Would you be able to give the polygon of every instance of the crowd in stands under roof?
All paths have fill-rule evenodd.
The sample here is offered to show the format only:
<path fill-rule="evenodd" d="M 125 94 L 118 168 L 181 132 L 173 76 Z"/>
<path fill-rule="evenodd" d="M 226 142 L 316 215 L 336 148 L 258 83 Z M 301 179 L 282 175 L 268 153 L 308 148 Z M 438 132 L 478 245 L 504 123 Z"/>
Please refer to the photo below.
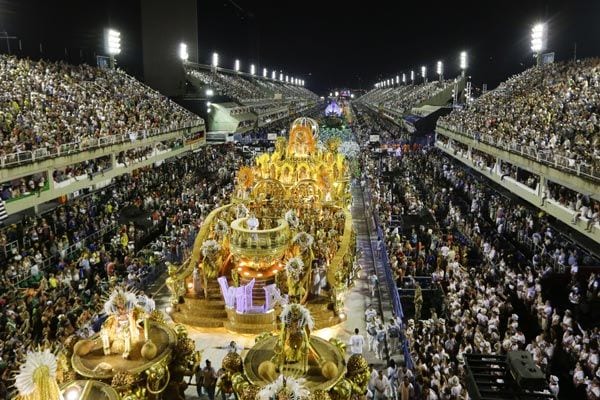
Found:
<path fill-rule="evenodd" d="M 454 84 L 450 79 L 442 82 L 438 81 L 429 82 L 415 87 L 411 90 L 406 90 L 401 86 L 398 88 L 397 92 L 387 98 L 387 100 L 383 102 L 383 106 L 403 113 L 410 112 L 411 108 L 417 106 L 424 101 L 434 96 L 441 91 L 447 88 L 448 86 Z"/>
<path fill-rule="evenodd" d="M 227 96 L 240 103 L 250 105 L 259 100 L 275 100 L 275 94 L 281 94 L 281 100 L 318 99 L 316 95 L 309 90 L 303 87 L 286 83 L 262 79 L 246 77 L 242 75 L 235 75 L 192 68 L 188 68 L 186 71 L 192 83 L 203 85 L 221 95 Z"/>
<path fill-rule="evenodd" d="M 569 165 L 584 164 L 600 172 L 600 68 L 600 58 L 590 58 L 582 60 L 556 63 L 529 69 L 507 80 L 496 89 L 481 96 L 470 106 L 462 110 L 455 110 L 447 116 L 440 119 L 440 124 L 484 140 L 484 135 L 489 135 L 497 142 L 513 147 L 518 146 L 527 146 L 537 153 L 548 153 L 551 157 L 562 156 L 569 160 Z"/>
<path fill-rule="evenodd" d="M 378 88 L 374 89 L 362 96 L 359 100 L 367 104 L 377 107 L 385 107 L 401 113 L 408 113 L 414 107 L 436 95 L 438 93 L 454 83 L 452 80 L 447 80 L 443 81 L 433 81 L 421 84 L 413 85 L 400 85 L 390 88 Z"/>
<path fill-rule="evenodd" d="M 54 148 L 60 145 L 73 142 L 85 144 L 106 136 L 131 133 L 140 134 L 155 129 L 171 129 L 186 125 L 203 123 L 201 119 L 120 70 L 102 69 L 83 64 L 75 66 L 63 62 L 35 61 L 0 54 L 0 155 L 42 148 Z"/>

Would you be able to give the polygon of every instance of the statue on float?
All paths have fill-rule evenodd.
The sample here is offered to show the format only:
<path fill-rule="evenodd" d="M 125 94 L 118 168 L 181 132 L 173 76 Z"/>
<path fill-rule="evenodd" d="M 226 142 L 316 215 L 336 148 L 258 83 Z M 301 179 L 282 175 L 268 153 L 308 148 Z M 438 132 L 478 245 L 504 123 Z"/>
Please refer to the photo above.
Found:
<path fill-rule="evenodd" d="M 285 364 L 299 363 L 302 371 L 306 373 L 308 369 L 308 356 L 310 352 L 310 335 L 311 331 L 314 327 L 314 322 L 309 310 L 300 304 L 293 303 L 285 306 L 280 314 L 281 324 L 281 332 L 275 345 L 274 352 L 275 354 L 272 361 L 281 372 Z"/>
<path fill-rule="evenodd" d="M 293 237 L 292 242 L 292 256 L 286 265 L 288 293 L 291 301 L 295 301 L 303 304 L 307 299 L 309 292 L 307 288 L 312 275 L 312 266 L 314 255 L 312 248 L 314 241 L 313 236 L 305 232 L 300 232 Z"/>
<path fill-rule="evenodd" d="M 121 354 L 124 359 L 127 359 L 133 346 L 140 340 L 140 336 L 138 322 L 138 318 L 142 316 L 143 312 L 137 305 L 137 297 L 134 293 L 126 291 L 122 289 L 115 289 L 106 302 L 103 309 L 108 316 L 107 320 L 103 323 L 100 336 L 102 340 L 104 354 L 109 355 L 113 353 Z"/>
<path fill-rule="evenodd" d="M 221 259 L 220 254 L 221 247 L 217 241 L 213 240 L 207 240 L 203 242 L 201 251 L 203 256 L 203 259 L 200 265 L 200 268 L 202 272 L 204 293 L 206 300 L 208 297 L 208 279 L 216 279 L 219 271 L 220 259 Z"/>

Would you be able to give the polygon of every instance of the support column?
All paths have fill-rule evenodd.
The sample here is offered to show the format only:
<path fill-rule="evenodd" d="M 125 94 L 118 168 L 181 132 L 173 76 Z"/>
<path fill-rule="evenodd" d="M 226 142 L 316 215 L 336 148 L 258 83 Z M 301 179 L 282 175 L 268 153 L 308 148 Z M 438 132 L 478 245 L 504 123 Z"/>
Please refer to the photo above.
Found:
<path fill-rule="evenodd" d="M 537 194 L 540 200 L 540 204 L 543 206 L 546 199 L 545 197 L 545 193 L 547 188 L 547 178 L 544 176 L 540 175 L 540 180 L 538 186 L 538 192 Z"/>
<path fill-rule="evenodd" d="M 54 170 L 52 169 L 48 169 L 46 173 L 49 186 L 49 190 L 51 194 L 54 191 L 55 187 L 55 183 L 53 179 L 53 174 Z"/>

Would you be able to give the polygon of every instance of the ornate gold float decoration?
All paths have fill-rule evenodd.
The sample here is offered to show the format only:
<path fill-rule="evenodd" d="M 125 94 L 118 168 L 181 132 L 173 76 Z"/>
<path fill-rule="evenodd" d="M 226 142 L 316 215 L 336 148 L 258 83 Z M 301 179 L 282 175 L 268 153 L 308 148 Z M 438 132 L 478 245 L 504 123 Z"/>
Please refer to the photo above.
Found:
<path fill-rule="evenodd" d="M 328 342 L 322 339 L 311 335 L 311 329 L 315 326 L 309 310 L 298 304 L 288 304 L 283 310 L 281 316 L 281 328 L 279 334 L 265 333 L 257 337 L 255 345 L 250 349 L 244 359 L 235 353 L 228 353 L 222 362 L 225 373 L 221 381 L 221 389 L 227 393 L 234 392 L 237 398 L 247 400 L 348 400 L 363 396 L 366 392 L 370 374 L 367 362 L 361 355 L 354 355 L 345 363 L 345 345 L 334 338 Z"/>
<path fill-rule="evenodd" d="M 65 346 L 64 354 L 70 356 L 70 371 L 62 375 L 71 377 L 71 381 L 91 380 L 105 383 L 115 389 L 118 396 L 124 400 L 136 400 L 166 398 L 173 399 L 184 399 L 184 392 L 187 385 L 184 378 L 192 375 L 200 362 L 200 352 L 196 351 L 193 341 L 188 337 L 186 328 L 181 325 L 167 325 L 161 311 L 155 310 L 152 300 L 144 296 L 138 296 L 117 288 L 105 303 L 105 311 L 110 315 L 102 328 L 101 332 L 90 338 L 77 341 L 72 348 Z M 84 391 L 83 385 L 72 385 L 72 390 L 78 386 Z M 98 393 L 101 388 L 97 385 L 93 392 Z M 102 397 L 88 397 L 93 399 Z"/>
<path fill-rule="evenodd" d="M 349 164 L 344 155 L 338 152 L 339 140 L 329 140 L 321 149 L 317 144 L 319 129 L 317 123 L 309 118 L 298 118 L 291 126 L 288 140 L 278 137 L 273 154 L 265 153 L 257 157 L 253 165 L 241 167 L 238 173 L 231 204 L 213 210 L 206 218 L 196 238 L 191 257 L 179 268 L 170 270 L 167 285 L 171 291 L 172 317 L 175 321 L 198 326 L 210 327 L 224 325 L 229 329 L 244 333 L 257 333 L 277 328 L 276 318 L 281 306 L 288 302 L 298 302 L 314 312 L 316 329 L 337 324 L 344 318 L 343 305 L 344 296 L 354 277 L 355 239 L 349 207 L 351 202 Z M 292 259 L 301 260 L 302 267 L 293 278 L 287 266 Z M 216 308 L 219 300 L 224 303 L 222 315 Z M 202 316 L 208 308 L 211 315 Z"/>

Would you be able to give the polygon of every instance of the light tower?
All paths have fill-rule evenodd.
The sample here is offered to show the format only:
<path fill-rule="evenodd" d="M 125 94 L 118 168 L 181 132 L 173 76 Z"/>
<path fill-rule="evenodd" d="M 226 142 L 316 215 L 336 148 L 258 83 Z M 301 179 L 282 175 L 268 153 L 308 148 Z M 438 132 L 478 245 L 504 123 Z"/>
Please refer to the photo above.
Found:
<path fill-rule="evenodd" d="M 263 68 L 263 78 L 267 78 L 268 73 L 267 72 L 267 68 Z"/>
<path fill-rule="evenodd" d="M 214 52 L 212 56 L 212 66 L 215 72 L 216 72 L 217 69 L 219 64 L 219 57 L 218 53 Z"/>
<path fill-rule="evenodd" d="M 436 71 L 439 76 L 440 83 L 442 80 L 443 82 L 443 63 L 442 61 L 438 61 L 436 65 Z"/>
<path fill-rule="evenodd" d="M 109 55 L 110 59 L 110 67 L 115 69 L 116 63 L 115 55 L 120 54 L 121 50 L 121 41 L 120 32 L 113 29 L 105 29 L 105 43 L 106 51 Z"/>
<path fill-rule="evenodd" d="M 179 57 L 184 63 L 188 60 L 189 56 L 189 54 L 187 48 L 187 44 L 186 44 L 182 42 L 179 46 Z"/>
<path fill-rule="evenodd" d="M 234 68 L 235 72 L 239 72 L 240 70 L 240 63 L 239 59 L 236 59 L 235 61 Z"/>
<path fill-rule="evenodd" d="M 421 75 L 424 81 L 425 84 L 427 81 L 426 71 L 427 72 L 426 66 L 422 66 L 421 69 Z"/>
<path fill-rule="evenodd" d="M 411 84 L 414 84 L 415 75 L 414 70 L 411 70 L 410 76 L 411 82 Z"/>
<path fill-rule="evenodd" d="M 255 65 L 253 64 L 251 64 L 250 71 L 250 73 L 252 76 L 255 75 Z"/>
<path fill-rule="evenodd" d="M 539 24 L 534 25 L 531 32 L 531 49 L 534 53 L 536 58 L 536 62 L 539 67 L 541 64 L 541 54 L 546 48 L 547 37 L 547 33 L 546 24 L 542 23 L 537 23 Z"/>
<path fill-rule="evenodd" d="M 406 82 L 406 74 L 404 73 L 402 73 L 402 83 L 405 84 Z"/>
<path fill-rule="evenodd" d="M 460 54 L 460 64 L 461 74 L 464 78 L 465 74 L 465 70 L 466 70 L 468 65 L 467 60 L 467 53 L 466 51 L 462 51 Z"/>

